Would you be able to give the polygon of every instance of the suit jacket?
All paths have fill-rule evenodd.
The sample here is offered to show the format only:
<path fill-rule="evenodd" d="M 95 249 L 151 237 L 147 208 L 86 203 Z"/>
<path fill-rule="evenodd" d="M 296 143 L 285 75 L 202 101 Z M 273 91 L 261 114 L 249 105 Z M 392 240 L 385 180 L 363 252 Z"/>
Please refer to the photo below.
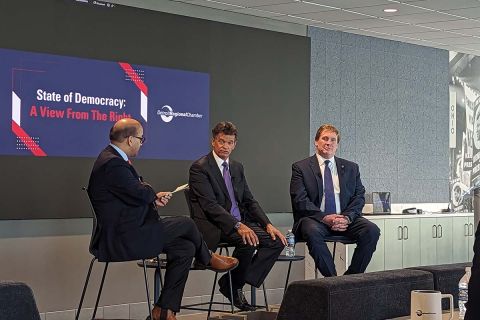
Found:
<path fill-rule="evenodd" d="M 214 250 L 217 246 L 222 232 L 227 235 L 237 231 L 233 228 L 238 221 L 230 214 L 231 203 L 227 188 L 220 170 L 216 162 L 212 152 L 194 162 L 190 168 L 189 180 L 190 194 L 190 199 L 192 206 L 192 217 L 203 235 L 205 241 L 210 249 Z M 229 159 L 229 167 L 236 200 L 242 217 L 242 221 L 256 222 L 265 228 L 270 221 L 259 204 L 254 198 L 249 188 L 244 173 L 243 164 Z"/>
<path fill-rule="evenodd" d="M 163 250 L 163 225 L 157 214 L 154 204 L 156 193 L 150 185 L 143 183 L 132 165 L 125 161 L 113 147 L 107 146 L 100 154 L 94 164 L 89 181 L 88 191 L 97 216 L 99 229 L 95 247 L 99 261 L 124 261 L 155 257 Z"/>
<path fill-rule="evenodd" d="M 326 214 L 320 210 L 321 203 L 323 195 L 323 179 L 321 173 L 317 156 L 313 156 L 297 162 L 292 165 L 292 174 L 290 186 L 290 193 L 294 219 L 294 233 L 300 227 L 302 220 L 307 217 L 315 219 L 320 222 Z M 360 215 L 365 202 L 365 189 L 362 184 L 358 164 L 341 158 L 335 157 L 335 161 L 337 169 L 340 187 L 340 200 L 341 214 L 348 216 L 352 222 Z"/>

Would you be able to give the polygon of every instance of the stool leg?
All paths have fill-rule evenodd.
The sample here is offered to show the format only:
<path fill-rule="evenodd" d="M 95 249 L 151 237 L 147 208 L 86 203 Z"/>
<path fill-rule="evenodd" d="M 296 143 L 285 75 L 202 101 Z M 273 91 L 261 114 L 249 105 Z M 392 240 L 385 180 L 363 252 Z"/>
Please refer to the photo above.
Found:
<path fill-rule="evenodd" d="M 95 306 L 92 317 L 92 320 L 95 318 L 99 302 L 101 294 L 102 291 L 105 278 L 108 266 L 109 263 L 107 262 L 106 261 L 104 271 L 102 277 L 100 286 L 97 297 L 96 301 Z"/>
<path fill-rule="evenodd" d="M 266 311 L 268 312 L 269 310 L 268 302 L 267 298 L 267 294 L 265 286 L 265 283 L 262 284 L 263 288 L 264 298 Z"/>
<path fill-rule="evenodd" d="M 81 309 L 86 291 L 91 273 L 93 265 L 96 259 L 95 256 L 91 261 L 87 274 L 86 280 L 84 286 L 79 304 L 76 315 L 75 320 L 78 320 Z"/>
<path fill-rule="evenodd" d="M 285 284 L 284 293 L 284 295 L 287 289 L 289 278 L 291 269 L 292 261 L 289 262 L 289 266 L 288 268 L 286 280 Z"/>
<path fill-rule="evenodd" d="M 333 253 L 333 257 L 332 257 L 335 264 L 335 260 L 336 248 L 337 242 L 334 242 Z"/>
<path fill-rule="evenodd" d="M 233 297 L 232 280 L 231 275 L 231 271 L 228 271 L 229 282 L 230 290 L 231 309 L 231 312 L 233 315 L 234 311 Z"/>
<path fill-rule="evenodd" d="M 210 299 L 208 313 L 207 318 L 209 320 L 212 307 L 214 295 L 214 293 L 217 281 L 218 273 L 219 272 L 215 272 L 215 275 L 212 289 L 211 293 L 211 297 Z"/>
<path fill-rule="evenodd" d="M 148 283 L 148 277 L 147 272 L 145 259 L 142 259 L 144 272 L 144 277 L 146 290 L 147 298 L 147 306 L 149 313 L 150 319 L 153 319 L 152 314 L 152 310 L 150 306 L 150 297 Z"/>

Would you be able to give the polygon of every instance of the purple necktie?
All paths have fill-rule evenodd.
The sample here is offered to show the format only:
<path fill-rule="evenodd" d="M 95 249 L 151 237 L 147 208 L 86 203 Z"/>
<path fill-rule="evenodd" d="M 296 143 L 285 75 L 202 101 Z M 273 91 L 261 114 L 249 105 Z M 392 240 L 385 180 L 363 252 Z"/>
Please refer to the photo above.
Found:
<path fill-rule="evenodd" d="M 325 203 L 325 207 L 324 211 L 326 214 L 337 213 L 336 209 L 335 198 L 333 183 L 332 175 L 329 166 L 330 161 L 328 160 L 327 160 L 323 163 L 325 164 L 324 173 L 324 187 Z"/>
<path fill-rule="evenodd" d="M 236 199 L 235 198 L 231 177 L 228 166 L 228 164 L 226 161 L 222 163 L 223 169 L 223 176 L 228 192 L 230 199 L 230 200 L 232 204 L 230 212 L 234 218 L 238 221 L 241 221 L 241 216 Z"/>

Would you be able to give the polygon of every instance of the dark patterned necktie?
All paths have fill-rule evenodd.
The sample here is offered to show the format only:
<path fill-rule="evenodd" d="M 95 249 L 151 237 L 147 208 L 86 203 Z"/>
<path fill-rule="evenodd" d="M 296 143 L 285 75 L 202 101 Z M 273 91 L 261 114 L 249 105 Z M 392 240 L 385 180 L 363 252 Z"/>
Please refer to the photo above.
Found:
<path fill-rule="evenodd" d="M 328 214 L 338 212 L 336 211 L 335 196 L 333 182 L 331 171 L 329 167 L 330 162 L 331 161 L 327 160 L 323 163 L 325 164 L 324 173 L 324 187 L 325 203 L 325 207 L 324 212 Z"/>
<path fill-rule="evenodd" d="M 236 199 L 235 198 L 234 191 L 228 166 L 228 164 L 226 161 L 222 163 L 223 169 L 223 176 L 228 192 L 230 199 L 230 200 L 232 204 L 230 212 L 234 218 L 239 221 L 241 220 L 241 216 Z"/>

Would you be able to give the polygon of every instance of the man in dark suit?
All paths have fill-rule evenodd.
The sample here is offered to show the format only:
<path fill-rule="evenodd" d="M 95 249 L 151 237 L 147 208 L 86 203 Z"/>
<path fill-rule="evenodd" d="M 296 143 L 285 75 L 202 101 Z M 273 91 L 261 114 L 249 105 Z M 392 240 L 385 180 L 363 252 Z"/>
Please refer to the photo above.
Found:
<path fill-rule="evenodd" d="M 247 184 L 242 164 L 229 158 L 236 145 L 237 139 L 237 128 L 230 122 L 220 122 L 212 129 L 212 152 L 194 162 L 190 169 L 189 185 L 191 190 L 190 195 L 194 217 L 196 223 L 210 249 L 215 250 L 219 242 L 226 242 L 236 247 L 233 256 L 239 259 L 239 266 L 231 272 L 232 278 L 233 302 L 238 309 L 249 311 L 255 308 L 247 303 L 242 291 L 245 282 L 256 287 L 261 285 L 286 244 L 286 240 L 282 233 L 273 226 L 259 204 L 254 198 Z M 220 292 L 230 300 L 228 279 L 225 274 L 219 281 Z"/>
<path fill-rule="evenodd" d="M 361 182 L 359 169 L 357 164 L 335 156 L 340 138 L 339 131 L 333 125 L 325 124 L 318 129 L 315 138 L 316 155 L 292 164 L 290 191 L 294 220 L 293 230 L 298 240 L 306 241 L 309 252 L 315 262 L 316 268 L 326 277 L 335 276 L 336 272 L 333 259 L 324 240 L 324 236 L 335 235 L 341 235 L 355 240 L 357 245 L 352 258 L 352 262 L 345 274 L 363 273 L 366 269 L 376 248 L 380 233 L 379 228 L 374 224 L 360 215 L 365 202 L 364 196 L 365 189 Z"/>
<path fill-rule="evenodd" d="M 175 320 L 175 312 L 179 311 L 181 300 L 193 257 L 200 263 L 216 270 L 230 270 L 239 263 L 235 259 L 214 254 L 210 252 L 195 224 L 189 217 L 178 217 L 159 219 L 156 208 L 166 205 L 171 196 L 170 192 L 155 192 L 151 186 L 143 181 L 131 164 L 129 159 L 136 156 L 145 139 L 141 124 L 133 119 L 121 119 L 110 130 L 110 144 L 102 151 L 95 162 L 90 178 L 88 191 L 98 219 L 99 234 L 95 247 L 99 261 L 124 261 L 155 257 L 163 252 L 167 254 L 167 266 L 162 293 L 152 312 L 153 319 Z"/>

